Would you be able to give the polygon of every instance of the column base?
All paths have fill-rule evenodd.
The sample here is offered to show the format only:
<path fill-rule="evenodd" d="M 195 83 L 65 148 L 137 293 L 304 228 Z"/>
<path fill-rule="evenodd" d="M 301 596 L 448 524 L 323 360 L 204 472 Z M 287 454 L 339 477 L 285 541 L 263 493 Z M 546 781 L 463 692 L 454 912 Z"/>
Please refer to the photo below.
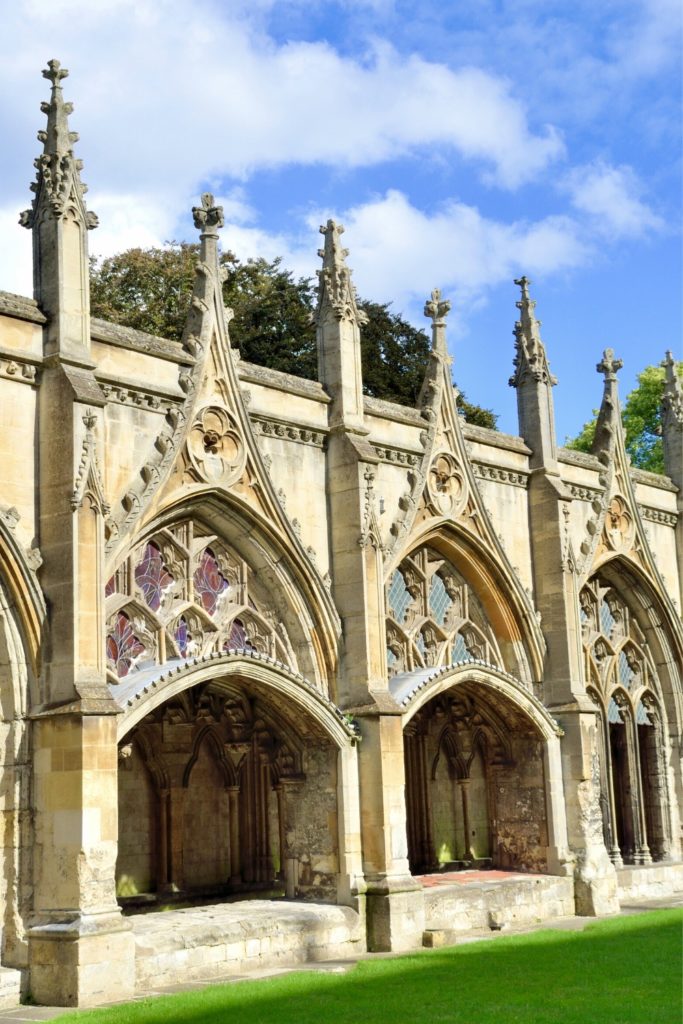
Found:
<path fill-rule="evenodd" d="M 604 916 L 618 913 L 620 909 L 616 868 L 608 856 L 603 846 L 593 851 L 585 851 L 577 857 L 574 877 L 575 899 L 575 913 L 581 916 Z"/>
<path fill-rule="evenodd" d="M 421 947 L 425 925 L 424 896 L 421 884 L 410 875 L 397 877 L 366 879 L 367 949 L 372 952 L 393 951 L 407 951 Z"/>
<path fill-rule="evenodd" d="M 133 998 L 135 986 L 135 941 L 130 924 L 118 910 L 102 914 L 82 914 L 71 920 L 56 920 L 34 925 L 29 931 L 29 989 L 31 997 L 38 1004 L 58 1006 L 94 1006 L 105 1002 Z"/>

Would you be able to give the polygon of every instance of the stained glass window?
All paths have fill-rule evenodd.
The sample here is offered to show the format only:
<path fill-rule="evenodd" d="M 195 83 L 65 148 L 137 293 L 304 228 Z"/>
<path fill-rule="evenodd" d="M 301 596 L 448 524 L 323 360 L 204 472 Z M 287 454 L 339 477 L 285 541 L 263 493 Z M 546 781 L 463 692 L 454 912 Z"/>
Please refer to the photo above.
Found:
<path fill-rule="evenodd" d="M 132 623 L 124 612 L 119 612 L 114 621 L 113 630 L 108 634 L 106 644 L 108 660 L 115 666 L 115 671 L 120 678 L 126 676 L 135 662 L 145 651 L 145 646 L 134 632 Z"/>
<path fill-rule="evenodd" d="M 198 599 L 205 610 L 209 615 L 214 615 L 222 598 L 229 587 L 229 583 L 221 572 L 216 558 L 211 548 L 207 547 L 202 553 L 199 564 L 194 574 L 194 583 Z"/>
<path fill-rule="evenodd" d="M 114 574 L 108 581 L 105 588 L 105 597 L 110 596 L 116 592 L 116 574 Z"/>
<path fill-rule="evenodd" d="M 618 706 L 613 698 L 610 701 L 608 708 L 608 722 L 611 724 L 623 724 L 623 720 Z"/>
<path fill-rule="evenodd" d="M 181 657 L 187 657 L 192 640 L 192 637 L 186 619 L 181 616 L 176 626 L 174 635 Z"/>
<path fill-rule="evenodd" d="M 146 603 L 155 613 L 160 608 L 164 594 L 174 582 L 174 577 L 168 572 L 159 549 L 154 543 L 148 543 L 145 547 L 140 561 L 135 568 L 135 581 L 142 591 Z"/>
<path fill-rule="evenodd" d="M 429 597 L 429 607 L 432 615 L 439 625 L 443 625 L 445 621 L 447 613 L 453 602 L 451 598 L 448 594 L 442 578 L 436 573 L 432 578 Z"/>
<path fill-rule="evenodd" d="M 459 662 L 473 660 L 473 656 L 467 648 L 463 637 L 459 632 L 454 639 L 452 654 L 452 664 Z"/>
<path fill-rule="evenodd" d="M 619 669 L 619 679 L 622 685 L 629 689 L 636 674 L 634 670 L 631 667 L 626 656 L 626 654 L 623 649 L 619 655 L 618 663 Z"/>
<path fill-rule="evenodd" d="M 600 607 L 600 616 L 602 631 L 607 637 L 611 637 L 611 632 L 616 620 L 614 618 L 606 600 L 602 600 Z"/>
<path fill-rule="evenodd" d="M 388 590 L 388 602 L 394 618 L 399 624 L 404 621 L 406 612 L 412 600 L 405 583 L 404 577 L 400 571 L 396 570 L 393 575 Z"/>
<path fill-rule="evenodd" d="M 244 624 L 238 617 L 232 623 L 230 635 L 224 646 L 224 650 L 253 650 L 253 647 L 248 638 Z"/>

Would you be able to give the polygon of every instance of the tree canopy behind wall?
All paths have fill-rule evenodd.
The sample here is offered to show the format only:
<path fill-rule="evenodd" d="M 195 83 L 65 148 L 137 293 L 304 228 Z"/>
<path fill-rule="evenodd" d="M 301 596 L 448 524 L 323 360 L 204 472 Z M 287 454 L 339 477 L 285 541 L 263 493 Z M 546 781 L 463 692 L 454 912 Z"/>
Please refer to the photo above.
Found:
<path fill-rule="evenodd" d="M 315 307 L 316 287 L 310 278 L 295 279 L 291 272 L 282 267 L 280 258 L 270 261 L 261 258 L 241 261 L 229 251 L 219 257 L 226 274 L 223 290 L 224 301 L 235 313 L 230 325 L 231 341 L 246 361 L 315 380 L 317 372 L 316 332 L 310 318 Z M 91 315 L 173 340 L 180 340 L 187 314 L 199 249 L 196 243 L 170 243 L 162 248 L 133 248 L 111 257 L 91 260 Z M 427 334 L 390 310 L 390 305 L 358 300 L 369 321 L 361 331 L 362 366 L 364 389 L 367 395 L 411 406 L 417 403 L 431 345 Z M 470 403 L 462 393 L 458 402 L 468 422 L 495 429 L 497 417 L 492 411 Z"/>

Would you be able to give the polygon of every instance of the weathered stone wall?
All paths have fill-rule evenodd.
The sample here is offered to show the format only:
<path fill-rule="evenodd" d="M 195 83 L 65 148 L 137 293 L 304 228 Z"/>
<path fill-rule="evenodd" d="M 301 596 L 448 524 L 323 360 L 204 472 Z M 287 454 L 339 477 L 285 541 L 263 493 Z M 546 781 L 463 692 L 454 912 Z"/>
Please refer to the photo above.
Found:
<path fill-rule="evenodd" d="M 156 889 L 156 864 L 158 840 L 157 804 L 158 798 L 148 771 L 135 744 L 129 744 L 124 748 L 125 756 L 119 755 L 118 790 L 119 822 L 119 833 L 117 867 L 117 895 L 123 897 L 152 892 Z"/>
<path fill-rule="evenodd" d="M 303 764 L 305 779 L 300 786 L 291 789 L 287 798 L 288 813 L 285 828 L 285 876 L 294 878 L 294 892 L 308 900 L 335 902 L 337 889 L 338 855 L 338 825 L 336 752 L 327 744 L 308 745 L 304 753 Z"/>
<path fill-rule="evenodd" d="M 511 737 L 513 766 L 495 769 L 494 777 L 496 813 L 495 837 L 497 866 L 504 868 L 521 868 L 532 871 L 544 872 L 547 868 L 546 853 L 548 842 L 546 818 L 546 802 L 542 742 L 528 735 Z"/>

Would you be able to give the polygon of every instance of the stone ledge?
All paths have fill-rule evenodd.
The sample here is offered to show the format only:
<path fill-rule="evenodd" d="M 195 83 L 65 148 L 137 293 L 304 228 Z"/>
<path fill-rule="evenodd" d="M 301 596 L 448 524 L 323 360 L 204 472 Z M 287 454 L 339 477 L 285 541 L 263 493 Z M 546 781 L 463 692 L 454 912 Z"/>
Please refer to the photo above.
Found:
<path fill-rule="evenodd" d="M 16 318 L 39 324 L 47 323 L 47 319 L 38 306 L 36 300 L 10 292 L 0 291 L 0 314 L 17 317 Z"/>
<path fill-rule="evenodd" d="M 180 343 L 149 334 L 135 329 L 96 318 L 91 318 L 91 338 L 95 340 L 181 364 L 190 365 L 195 363 L 195 359 L 188 353 L 183 350 Z"/>
<path fill-rule="evenodd" d="M 324 390 L 320 382 L 297 376 L 241 360 L 236 363 L 237 372 L 240 380 L 274 388 L 281 391 L 309 398 L 327 404 L 331 402 L 331 398 Z"/>

